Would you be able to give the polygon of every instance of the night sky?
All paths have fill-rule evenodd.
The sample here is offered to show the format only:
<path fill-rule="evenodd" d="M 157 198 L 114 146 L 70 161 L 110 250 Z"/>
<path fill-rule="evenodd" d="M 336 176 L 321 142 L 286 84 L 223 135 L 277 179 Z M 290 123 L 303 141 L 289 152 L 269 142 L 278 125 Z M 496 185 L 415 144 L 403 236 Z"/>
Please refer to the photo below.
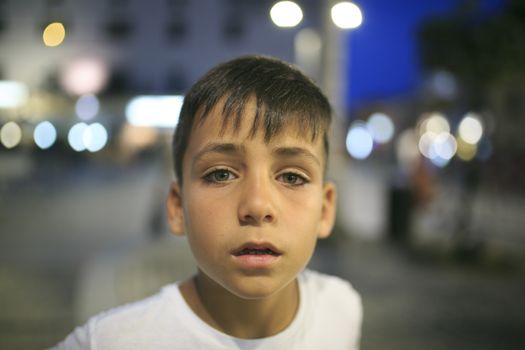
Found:
<path fill-rule="evenodd" d="M 433 16 L 440 16 L 453 14 L 455 9 L 465 1 L 459 0 L 432 0 L 428 1 L 414 0 L 364 0 L 357 2 L 363 12 L 364 20 L 362 26 L 351 32 L 348 37 L 349 62 L 348 77 L 349 86 L 346 93 L 346 106 L 351 109 L 357 108 L 367 101 L 379 98 L 388 98 L 406 95 L 414 91 L 422 77 L 422 72 L 418 62 L 417 34 L 418 26 L 423 20 Z M 505 0 L 480 0 L 480 11 L 484 14 L 490 14 L 503 6 Z"/>

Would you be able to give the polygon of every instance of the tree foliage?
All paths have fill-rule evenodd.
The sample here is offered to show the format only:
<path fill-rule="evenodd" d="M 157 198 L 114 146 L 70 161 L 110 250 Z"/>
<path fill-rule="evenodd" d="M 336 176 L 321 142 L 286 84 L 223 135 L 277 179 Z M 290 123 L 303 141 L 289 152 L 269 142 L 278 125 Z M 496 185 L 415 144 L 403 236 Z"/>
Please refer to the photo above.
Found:
<path fill-rule="evenodd" d="M 419 45 L 423 67 L 430 70 L 445 69 L 453 73 L 465 88 L 472 92 L 473 103 L 485 94 L 489 86 L 511 79 L 525 79 L 525 0 L 509 0 L 500 12 L 492 14 L 484 14 L 479 11 L 479 1 L 469 2 L 464 3 L 452 16 L 432 18 L 421 25 L 419 36 Z"/>

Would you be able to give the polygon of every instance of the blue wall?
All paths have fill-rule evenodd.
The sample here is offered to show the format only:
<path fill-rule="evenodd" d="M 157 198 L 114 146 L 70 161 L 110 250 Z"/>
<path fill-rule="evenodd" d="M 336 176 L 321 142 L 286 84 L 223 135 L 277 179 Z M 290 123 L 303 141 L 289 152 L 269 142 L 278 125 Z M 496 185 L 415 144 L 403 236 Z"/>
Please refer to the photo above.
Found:
<path fill-rule="evenodd" d="M 349 51 L 348 74 L 347 78 L 348 86 L 345 99 L 347 108 L 352 109 L 358 108 L 364 102 L 375 99 L 393 97 L 408 94 L 416 88 L 421 78 L 421 69 L 419 65 L 417 42 L 417 35 L 418 25 L 426 18 L 433 16 L 440 16 L 453 13 L 455 8 L 464 2 L 461 0 L 364 0 L 357 2 L 363 12 L 364 20 L 362 26 L 349 33 L 346 44 Z M 504 0 L 480 0 L 482 13 L 490 13 L 501 7 Z"/>

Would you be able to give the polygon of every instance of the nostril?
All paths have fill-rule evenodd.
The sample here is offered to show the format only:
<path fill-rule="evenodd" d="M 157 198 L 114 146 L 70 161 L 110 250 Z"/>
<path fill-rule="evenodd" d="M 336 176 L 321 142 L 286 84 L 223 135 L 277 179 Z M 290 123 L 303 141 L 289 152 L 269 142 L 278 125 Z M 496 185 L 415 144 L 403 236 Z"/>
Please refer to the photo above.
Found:
<path fill-rule="evenodd" d="M 259 225 L 265 223 L 265 224 L 272 223 L 274 220 L 274 216 L 269 214 L 265 215 L 246 214 L 248 215 L 241 216 L 241 224 L 246 225 Z"/>
<path fill-rule="evenodd" d="M 263 221 L 269 223 L 273 221 L 273 216 L 269 215 L 266 215 L 263 219 Z"/>

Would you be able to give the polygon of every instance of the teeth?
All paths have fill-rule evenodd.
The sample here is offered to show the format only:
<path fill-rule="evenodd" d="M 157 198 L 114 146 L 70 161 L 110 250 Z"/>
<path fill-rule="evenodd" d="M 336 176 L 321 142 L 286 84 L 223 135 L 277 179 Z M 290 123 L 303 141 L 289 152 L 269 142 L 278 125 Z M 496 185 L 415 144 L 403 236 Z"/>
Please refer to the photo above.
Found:
<path fill-rule="evenodd" d="M 252 249 L 246 248 L 242 250 L 239 255 L 266 255 L 264 254 L 274 255 L 274 252 L 270 249 Z"/>

